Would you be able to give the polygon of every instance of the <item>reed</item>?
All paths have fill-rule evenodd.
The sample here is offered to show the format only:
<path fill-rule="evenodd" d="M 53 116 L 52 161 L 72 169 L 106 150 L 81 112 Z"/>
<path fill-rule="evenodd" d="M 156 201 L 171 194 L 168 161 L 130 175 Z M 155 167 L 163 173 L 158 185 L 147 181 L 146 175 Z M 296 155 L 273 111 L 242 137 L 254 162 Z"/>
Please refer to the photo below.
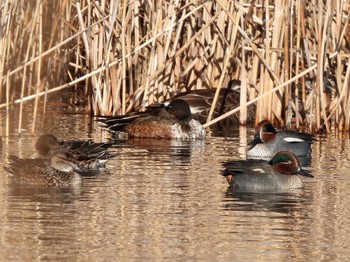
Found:
<path fill-rule="evenodd" d="M 125 114 L 131 111 L 143 110 L 150 103 L 162 101 L 181 91 L 202 88 L 219 88 L 235 78 L 241 79 L 241 106 L 230 113 L 241 110 L 240 121 L 243 125 L 246 120 L 246 107 L 251 103 L 257 103 L 256 121 L 266 118 L 276 124 L 298 129 L 302 128 L 314 132 L 324 130 L 329 133 L 332 126 L 341 131 L 350 131 L 349 51 L 349 14 L 350 0 L 324 1 L 319 0 L 309 1 L 262 0 L 252 1 L 181 1 L 177 0 L 147 1 L 99 1 L 89 0 L 47 2 L 38 0 L 1 1 L 0 74 L 0 107 L 8 107 L 9 103 L 20 104 L 21 111 L 27 100 L 35 99 L 33 126 L 34 132 L 40 97 L 65 88 L 84 88 L 88 98 L 91 114 L 98 115 Z M 218 121 L 209 117 L 206 127 Z"/>

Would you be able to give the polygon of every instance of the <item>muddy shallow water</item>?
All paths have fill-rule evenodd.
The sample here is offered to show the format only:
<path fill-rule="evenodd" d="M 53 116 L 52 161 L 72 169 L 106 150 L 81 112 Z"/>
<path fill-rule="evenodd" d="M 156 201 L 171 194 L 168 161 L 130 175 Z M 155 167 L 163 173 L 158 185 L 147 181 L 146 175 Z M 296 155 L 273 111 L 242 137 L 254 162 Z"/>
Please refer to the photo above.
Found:
<path fill-rule="evenodd" d="M 252 138 L 253 128 L 231 126 L 223 130 L 214 130 L 205 141 L 188 142 L 153 140 L 132 140 L 114 145 L 119 157 L 110 161 L 106 170 L 98 175 L 84 178 L 82 190 L 56 189 L 13 184 L 4 170 L 0 168 L 0 214 L 1 218 L 0 237 L 0 254 L 3 260 L 20 261 L 42 260 L 47 261 L 252 261 L 345 261 L 350 255 L 349 247 L 350 225 L 350 141 L 332 135 L 321 137 L 313 146 L 312 160 L 308 168 L 316 178 L 302 178 L 306 189 L 288 194 L 237 194 L 229 191 L 225 178 L 220 175 L 222 161 L 244 159 L 247 142 Z M 34 143 L 40 132 L 51 132 L 63 139 L 91 139 L 104 142 L 109 135 L 95 128 L 86 115 L 51 111 L 42 131 L 31 134 L 30 117 L 24 122 L 21 137 L 17 133 L 17 123 L 7 122 L 3 113 L 1 132 L 3 146 L 1 160 L 2 167 L 10 154 L 26 157 L 34 156 Z"/>

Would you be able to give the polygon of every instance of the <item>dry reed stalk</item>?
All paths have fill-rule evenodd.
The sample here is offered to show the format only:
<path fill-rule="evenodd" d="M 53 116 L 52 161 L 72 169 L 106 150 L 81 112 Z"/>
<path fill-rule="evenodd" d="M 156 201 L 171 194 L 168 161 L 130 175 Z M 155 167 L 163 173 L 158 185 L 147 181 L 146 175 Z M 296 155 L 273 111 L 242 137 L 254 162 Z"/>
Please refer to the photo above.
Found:
<path fill-rule="evenodd" d="M 121 40 L 122 60 L 121 62 L 122 66 L 122 74 L 121 78 L 122 84 L 122 114 L 125 114 L 126 112 L 126 101 L 125 103 L 126 97 L 126 67 L 127 69 L 126 60 L 126 49 L 125 38 L 126 34 L 125 29 L 126 31 L 126 18 L 127 2 L 128 1 L 124 0 L 122 6 L 122 27 L 121 36 L 122 34 Z"/>
<path fill-rule="evenodd" d="M 250 41 L 250 40 L 245 33 L 241 30 L 240 31 L 241 35 L 245 38 L 250 45 L 251 45 L 252 49 L 259 58 L 262 63 L 263 63 L 264 67 L 268 72 L 270 77 L 272 77 L 273 81 L 278 85 L 281 83 L 278 77 L 274 72 L 267 62 L 261 55 L 256 47 L 256 45 Z M 276 110 L 274 113 L 275 117 L 280 117 L 276 114 Z M 258 112 L 261 113 L 261 110 L 259 110 L 259 103 L 258 105 Z M 291 102 L 293 107 L 294 109 L 295 107 L 295 106 L 293 102 Z M 258 115 L 257 118 L 258 119 L 259 119 Z M 229 17 L 231 18 L 230 14 Z M 281 96 L 280 93 L 279 96 Z M 272 111 L 273 110 L 269 111 L 272 112 Z M 263 85 L 264 86 L 267 84 Z M 299 117 L 301 116 L 296 116 Z"/>
<path fill-rule="evenodd" d="M 225 59 L 222 72 L 221 73 L 218 84 L 213 100 L 207 120 L 208 123 L 211 120 L 217 101 L 222 84 L 227 73 L 227 69 L 232 56 L 234 55 L 234 47 L 236 44 L 235 39 L 236 41 L 237 30 L 237 26 L 234 26 L 232 31 L 232 35 L 231 39 L 233 39 L 230 44 L 228 50 L 229 51 L 225 53 Z M 238 25 L 241 17 L 241 15 L 237 15 L 235 20 L 234 25 Z M 228 9 L 226 7 L 226 13 Z"/>
<path fill-rule="evenodd" d="M 251 100 L 255 98 L 256 95 L 258 77 L 259 69 L 259 58 L 256 56 L 255 55 L 252 59 L 251 58 L 252 62 L 250 74 L 250 78 L 248 77 L 250 85 L 252 86 L 250 89 L 249 96 L 249 100 Z M 257 122 L 257 121 L 258 120 L 254 121 Z"/>
<path fill-rule="evenodd" d="M 276 66 L 279 64 L 278 61 L 279 60 L 277 52 L 272 52 L 271 53 L 271 48 L 281 47 L 281 40 L 284 34 L 283 31 L 284 27 L 283 0 L 279 0 L 276 4 L 273 10 L 274 10 L 272 24 L 273 32 L 271 35 L 271 45 L 270 50 L 271 54 L 269 58 L 271 59 L 267 62 L 272 66 L 272 69 L 278 78 L 277 84 L 283 81 L 283 70 L 281 73 L 281 67 L 285 66 L 284 60 L 280 66 Z M 278 91 L 267 98 L 270 98 L 269 102 L 271 105 L 271 111 L 268 112 L 268 119 L 278 119 L 278 122 L 282 123 L 283 119 L 282 114 L 285 112 L 281 112 L 284 110 L 283 105 L 283 92 Z M 274 85 L 273 79 L 267 78 L 268 84 L 268 90 L 272 89 Z M 284 90 L 285 95 L 289 91 L 287 86 Z"/>
<path fill-rule="evenodd" d="M 6 75 L 6 86 L 5 84 L 6 90 L 6 137 L 10 136 L 9 135 L 9 131 L 10 127 L 9 123 L 10 119 L 10 112 L 9 107 L 10 103 L 10 80 L 8 75 Z"/>
<path fill-rule="evenodd" d="M 43 52 L 39 51 L 40 52 L 36 51 L 38 45 L 33 45 L 31 53 L 32 53 L 38 56 L 31 55 L 32 59 L 27 58 L 24 62 L 16 63 L 13 62 L 9 63 L 11 58 L 6 57 L 7 60 L 1 65 L 9 64 L 14 65 L 19 64 L 23 64 L 16 67 L 9 67 L 6 69 L 6 73 L 10 82 L 13 82 L 17 76 L 15 75 L 25 68 L 29 66 L 32 68 L 33 74 L 35 71 L 39 71 L 38 64 L 40 68 L 40 63 L 35 64 L 35 62 L 39 61 L 46 56 L 55 52 L 59 53 L 59 48 L 65 45 L 73 40 L 77 36 L 72 36 L 66 40 L 59 43 L 55 46 L 51 48 L 47 49 Z M 18 43 L 18 39 L 26 39 L 26 37 L 21 36 L 20 33 L 24 31 L 10 29 L 7 27 L 9 34 L 6 35 L 8 36 L 7 41 L 7 46 L 14 46 L 18 49 L 15 51 L 25 50 L 25 49 L 18 47 L 24 44 L 21 42 Z M 30 93 L 30 88 L 33 84 L 32 79 L 29 74 L 28 82 L 26 84 L 28 87 L 28 91 L 26 95 L 26 99 L 20 100 L 16 99 L 16 104 L 20 101 L 26 101 L 33 97 Z M 57 59 L 53 59 L 50 61 L 56 61 L 55 64 L 61 65 L 62 61 Z M 11 83 L 11 93 L 15 91 L 15 87 Z M 42 86 L 47 86 L 47 84 L 40 84 L 37 81 L 37 85 Z M 16 11 L 12 11 L 10 17 L 18 17 L 12 14 Z M 57 69 L 54 64 L 55 71 L 57 72 L 62 69 Z M 33 22 L 31 21 L 27 26 L 32 26 Z M 19 132 L 21 132 L 21 122 L 19 125 Z M 15 32 L 14 36 L 10 37 L 13 31 Z M 0 83 L 3 83 L 3 76 L 0 80 Z M 51 38 L 50 45 L 53 43 L 53 38 Z M 45 105 L 42 110 L 45 114 Z M 46 94 L 44 100 L 44 106 L 46 101 Z M 33 130 L 35 127 L 35 122 L 33 122 Z M 57 74 L 56 78 L 59 79 L 59 74 Z M 18 55 L 17 60 L 22 56 Z M 7 106 L 10 101 L 6 101 Z M 23 118 L 20 114 L 19 119 Z M 24 92 L 22 93 L 22 97 L 24 96 Z M 6 20 L 11 22 L 11 19 Z M 23 78 L 25 80 L 25 73 Z M 62 38 L 63 32 L 60 37 Z M 80 32 L 76 35 L 78 35 L 82 32 Z M 4 108 L 4 105 L 0 106 Z M 16 24 L 21 24 L 20 22 Z M 30 31 L 29 29 L 25 31 Z M 22 81 L 22 86 L 24 83 Z M 33 30 L 30 32 L 34 32 Z M 43 81 L 43 79 L 40 80 Z M 24 91 L 24 88 L 22 90 Z"/>
<path fill-rule="evenodd" d="M 348 65 L 347 69 L 343 86 L 342 87 L 343 91 L 344 89 L 344 101 L 342 109 L 343 114 L 343 118 L 346 118 L 340 123 L 344 125 L 343 126 L 342 129 L 347 132 L 349 132 L 350 130 L 350 109 L 349 111 L 350 105 L 350 90 L 349 86 L 350 76 L 350 65 L 349 67 Z M 349 57 L 347 60 L 349 65 L 350 61 Z"/>
<path fill-rule="evenodd" d="M 247 107 L 243 105 L 245 105 L 247 101 L 247 83 L 246 78 L 247 74 L 246 69 L 247 68 L 246 61 L 246 56 L 244 51 L 244 47 L 247 46 L 243 38 L 241 44 L 243 48 L 241 49 L 242 51 L 242 62 L 241 69 L 242 67 L 241 78 L 241 84 L 240 101 L 241 111 L 240 109 L 239 122 L 241 124 L 246 124 L 247 114 Z M 244 20 L 242 11 L 240 8 L 240 15 L 239 17 L 241 22 L 241 26 L 244 31 L 246 27 L 246 21 L 248 20 Z M 235 34 L 234 39 L 237 38 Z M 238 21 L 235 23 L 238 24 Z M 234 31 L 237 32 L 237 30 Z"/>
<path fill-rule="evenodd" d="M 265 61 L 266 59 L 266 64 L 271 65 L 271 57 L 270 59 L 271 54 L 270 47 L 271 49 L 270 22 L 270 13 L 269 0 L 264 0 L 265 11 L 265 15 L 264 24 L 266 28 L 265 31 L 265 39 L 263 40 L 265 45 L 264 55 Z M 273 93 L 270 95 L 265 97 L 262 100 L 258 101 L 258 105 L 261 111 L 258 117 L 259 121 L 263 119 L 271 119 L 272 109 L 273 111 L 272 97 Z M 272 89 L 273 82 L 270 77 L 269 73 L 265 68 L 261 68 L 261 83 L 259 92 L 259 96 L 265 93 Z"/>
<path fill-rule="evenodd" d="M 284 49 L 283 53 L 284 59 L 283 76 L 281 79 L 286 80 L 290 78 L 290 48 L 289 44 L 292 40 L 290 36 L 291 18 L 291 13 L 288 11 L 293 9 L 294 7 L 290 8 L 289 1 L 286 0 L 282 2 L 283 14 L 284 29 L 283 36 L 283 45 Z M 291 125 L 292 115 L 291 105 L 290 101 L 292 100 L 291 93 L 291 86 L 288 84 L 283 95 L 284 99 L 282 106 L 284 111 L 284 116 L 285 122 L 287 129 L 291 129 Z M 298 114 L 297 105 L 296 103 L 296 114 Z M 293 5 L 292 1 L 290 4 Z"/>
<path fill-rule="evenodd" d="M 318 56 L 317 63 L 316 84 L 315 88 L 316 100 L 315 98 L 316 114 L 316 121 L 313 125 L 313 129 L 319 129 L 321 124 L 321 116 L 320 112 L 321 106 L 321 95 L 322 91 L 320 90 L 323 88 L 324 58 L 325 60 L 324 55 L 325 48 L 323 40 L 323 17 L 322 12 L 319 12 L 318 18 L 317 31 L 318 51 L 317 58 Z M 319 0 L 318 5 L 319 10 L 323 10 L 323 2 Z"/>
<path fill-rule="evenodd" d="M 39 28 L 28 30 L 33 22 L 27 17 L 21 20 L 25 9 L 9 5 L 8 12 L 13 20 L 8 19 L 8 34 L 11 38 L 0 42 L 0 49 L 5 54 L 0 60 L 0 84 L 11 85 L 19 77 L 24 78 L 23 99 L 14 98 L 15 103 L 35 98 L 37 103 L 39 97 L 84 81 L 93 114 L 118 114 L 141 109 L 151 102 L 163 100 L 180 91 L 215 86 L 220 87 L 234 77 L 242 80 L 241 109 L 244 105 L 245 93 L 249 86 L 249 99 L 255 98 L 258 104 L 257 120 L 264 118 L 289 125 L 293 116 L 297 126 L 310 123 L 309 119 L 318 119 L 312 130 L 317 130 L 324 125 L 329 132 L 331 115 L 346 129 L 349 122 L 348 103 L 348 88 L 343 85 L 345 81 L 344 56 L 350 52 L 344 43 L 348 36 L 346 30 L 349 18 L 349 6 L 347 1 L 335 2 L 317 0 L 311 3 L 303 1 L 274 1 L 258 0 L 251 3 L 240 1 L 195 1 L 163 0 L 159 3 L 152 1 L 89 1 L 81 0 L 74 3 L 65 0 L 56 6 L 60 13 L 59 19 L 52 23 L 51 35 L 57 35 L 42 44 L 34 42 L 26 60 L 24 51 L 16 58 L 12 57 L 12 46 L 24 46 L 24 31 L 13 26 L 13 21 L 26 21 L 27 32 L 39 32 Z M 69 61 L 71 66 L 70 74 L 71 82 L 65 85 L 58 83 L 56 88 L 47 89 L 47 93 L 38 91 L 49 86 L 44 72 L 40 68 L 46 59 L 55 71 L 63 72 L 62 61 Z M 334 93 L 331 108 L 326 102 L 322 81 L 324 72 L 336 72 L 338 91 Z M 51 59 L 67 45 L 71 45 L 70 54 L 65 50 L 65 59 Z M 26 73 L 29 69 L 38 76 L 42 75 L 42 82 Z M 6 68 L 5 64 L 10 60 L 15 61 L 14 66 Z M 280 90 L 281 82 L 288 83 L 289 87 Z M 240 121 L 244 121 L 244 112 L 242 108 Z M 60 78 L 55 74 L 50 80 Z M 334 59 L 324 60 L 333 55 Z M 66 33 L 73 33 L 72 38 Z M 33 95 L 32 86 L 36 87 Z"/>
<path fill-rule="evenodd" d="M 298 74 L 298 75 L 291 78 L 282 84 L 268 91 L 268 92 L 261 95 L 247 102 L 246 106 L 247 106 L 254 103 L 259 100 L 277 91 L 283 87 L 295 81 L 296 81 L 296 79 L 301 77 L 309 73 L 316 68 L 317 68 L 317 64 L 314 64 L 309 68 Z M 240 110 L 240 107 L 238 107 L 208 122 L 203 125 L 204 127 L 208 127 L 222 120 Z M 335 52 L 331 54 L 330 53 L 330 58 L 335 57 L 338 53 L 339 52 Z"/>
<path fill-rule="evenodd" d="M 329 0 L 326 3 L 327 7 L 327 11 L 325 15 L 326 16 L 323 23 L 322 41 L 322 45 L 324 48 L 324 59 L 321 60 L 325 61 L 326 59 L 326 50 L 329 50 L 329 40 L 331 36 L 330 35 L 330 24 L 329 24 L 332 20 L 333 16 L 333 12 L 334 10 L 331 5 L 333 3 Z M 327 119 L 326 104 L 326 100 L 325 93 L 321 91 L 321 97 L 320 95 L 321 103 L 321 109 L 323 121 L 324 124 L 327 132 L 330 132 L 330 127 Z M 320 83 L 322 83 L 321 87 L 325 88 L 325 84 L 324 82 L 320 80 Z M 322 68 L 324 71 L 322 75 L 323 76 L 326 69 L 324 65 Z M 321 125 L 317 127 L 317 131 L 321 129 Z"/>
<path fill-rule="evenodd" d="M 9 41 L 6 42 L 6 38 L 2 36 L 4 35 L 8 35 L 10 33 L 9 30 L 10 17 L 9 12 L 9 3 L 7 0 L 3 5 L 1 11 L 0 30 L 1 28 L 0 32 L 0 54 L 1 52 L 0 59 L 0 101 L 2 98 L 2 85 L 4 73 L 5 63 L 9 48 Z"/>
<path fill-rule="evenodd" d="M 153 80 L 160 75 L 168 65 L 173 62 L 174 58 L 175 59 L 185 52 L 186 50 L 192 42 L 193 41 L 208 27 L 206 26 L 197 31 L 178 51 L 177 49 L 176 53 L 173 56 L 168 59 L 165 65 L 166 66 L 161 66 L 154 74 L 150 76 L 150 80 Z M 144 85 L 141 85 L 135 92 L 135 94 L 144 91 Z M 191 64 L 186 67 L 188 68 L 184 68 L 184 73 L 194 67 Z M 216 14 L 210 21 L 210 22 L 215 21 L 215 20 L 218 16 L 218 14 Z"/>
<path fill-rule="evenodd" d="M 80 78 L 74 80 L 68 83 L 44 91 L 18 99 L 14 100 L 12 103 L 15 104 L 19 104 L 22 102 L 29 101 L 36 98 L 37 96 L 42 97 L 40 96 L 45 96 L 48 94 L 55 93 L 59 91 L 75 85 L 75 84 L 80 82 L 91 77 L 92 74 L 95 74 L 102 69 L 100 69 L 93 72 Z M 0 103 L 0 108 L 8 107 L 11 103 L 10 102 L 5 103 L 1 104 Z"/>
<path fill-rule="evenodd" d="M 6 73 L 10 76 L 15 75 L 13 74 L 17 73 L 22 70 L 27 66 L 50 54 L 56 51 L 59 51 L 62 46 L 63 46 L 75 39 L 86 31 L 88 29 L 85 29 L 85 30 L 77 32 L 77 33 L 67 38 L 63 41 L 57 44 L 51 48 L 34 57 L 27 60 L 21 65 L 17 66 L 16 68 L 9 71 Z M 95 23 L 93 24 L 95 25 L 100 23 L 104 20 L 108 18 L 109 17 L 105 17 Z"/>
<path fill-rule="evenodd" d="M 30 52 L 32 51 L 33 36 L 35 36 L 36 25 L 39 18 L 39 13 L 40 15 L 39 9 L 40 1 L 37 1 L 34 14 L 34 20 L 31 21 L 31 25 L 29 25 L 30 32 L 30 36 L 27 44 L 27 48 L 24 60 L 27 61 L 30 56 Z M 28 64 L 30 65 L 24 67 L 23 70 L 23 75 L 21 87 L 21 95 L 20 93 L 21 100 L 20 104 L 19 117 L 18 132 L 21 133 L 22 126 L 23 108 L 23 100 L 25 89 L 27 82 L 27 77 L 26 79 L 28 67 L 32 69 L 32 65 L 34 64 Z"/>
<path fill-rule="evenodd" d="M 302 59 L 299 49 L 300 51 L 301 33 L 301 15 L 300 10 L 301 12 L 300 4 L 301 6 L 301 1 L 297 1 L 295 5 L 296 20 L 295 18 L 296 25 L 294 29 L 293 27 L 293 23 L 292 22 L 290 35 L 291 39 L 293 34 L 296 28 L 296 46 L 295 59 L 294 57 L 295 63 L 295 74 L 298 75 L 300 69 L 301 71 L 302 69 Z M 294 83 L 294 88 L 295 86 L 294 93 L 296 109 L 296 113 L 297 115 L 300 113 L 299 106 L 300 98 L 299 91 L 300 93 L 299 83 L 303 83 L 305 81 L 299 81 L 299 79 L 297 79 Z M 299 129 L 300 123 L 299 118 L 297 117 L 295 119 L 295 125 L 296 129 Z M 306 101 L 303 94 L 301 103 L 303 103 L 302 101 Z M 292 44 L 292 39 L 290 41 Z M 291 71 L 292 69 L 292 64 L 291 66 Z M 290 57 L 293 59 L 293 56 Z"/>
<path fill-rule="evenodd" d="M 337 86 L 339 94 L 339 97 L 332 102 L 334 103 L 330 105 L 330 112 L 328 116 L 327 117 L 328 122 L 332 116 L 336 111 L 341 111 L 337 113 L 340 118 L 347 118 L 346 114 L 348 114 L 349 110 L 345 110 L 344 102 L 349 93 L 349 89 L 347 87 L 349 83 L 350 75 L 350 67 L 347 67 L 347 70 L 345 75 L 344 82 L 342 86 L 338 85 Z M 342 123 L 344 123 L 344 120 L 338 119 L 337 124 L 338 122 L 338 129 L 342 131 L 343 129 Z M 343 113 L 344 117 L 340 117 Z"/>
<path fill-rule="evenodd" d="M 37 4 L 39 5 L 38 26 L 38 32 L 39 30 L 38 36 L 39 40 L 38 47 L 38 53 L 41 54 L 42 52 L 42 3 L 40 2 Z M 36 95 L 40 90 L 41 75 L 41 71 L 42 63 L 41 65 L 42 59 L 39 59 L 38 62 L 37 71 L 36 88 Z M 34 108 L 32 124 L 32 133 L 34 133 L 36 124 L 37 115 L 38 107 L 38 102 L 39 98 L 40 97 L 36 96 L 34 104 Z"/>

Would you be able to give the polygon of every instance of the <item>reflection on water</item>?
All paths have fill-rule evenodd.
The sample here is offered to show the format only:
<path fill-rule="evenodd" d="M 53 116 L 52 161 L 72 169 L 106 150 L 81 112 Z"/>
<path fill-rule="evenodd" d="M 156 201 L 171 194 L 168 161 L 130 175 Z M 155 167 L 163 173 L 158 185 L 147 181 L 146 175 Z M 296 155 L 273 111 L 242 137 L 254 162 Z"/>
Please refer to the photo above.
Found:
<path fill-rule="evenodd" d="M 309 196 L 305 196 L 304 190 L 300 189 L 295 189 L 293 192 L 283 193 L 267 194 L 269 193 L 238 193 L 228 190 L 226 197 L 228 198 L 227 202 L 225 205 L 225 209 L 231 209 L 245 211 L 268 210 L 272 212 L 286 213 L 291 213 L 296 210 L 304 209 L 308 202 L 310 202 Z"/>
<path fill-rule="evenodd" d="M 246 146 L 253 133 L 253 128 L 231 127 L 222 131 L 214 130 L 206 141 L 188 142 L 153 140 L 132 140 L 125 142 L 116 141 L 115 148 L 119 156 L 108 163 L 108 169 L 96 176 L 84 177 L 82 191 L 74 192 L 68 189 L 54 189 L 12 184 L 6 173 L 1 169 L 0 189 L 1 243 L 0 255 L 6 260 L 24 261 L 37 260 L 54 261 L 136 261 L 173 260 L 182 261 L 280 261 L 284 260 L 305 261 L 335 261 L 349 258 L 348 241 L 350 222 L 349 202 L 350 198 L 350 144 L 348 139 L 341 140 L 332 136 L 321 138 L 313 146 L 312 160 L 308 167 L 315 179 L 303 179 L 306 186 L 304 190 L 286 194 L 240 194 L 230 191 L 225 178 L 220 175 L 222 161 L 244 159 Z M 48 120 L 44 130 L 65 139 L 80 138 L 107 141 L 109 135 L 93 128 L 88 117 L 81 114 L 56 114 Z M 16 133 L 16 128 L 11 128 L 7 137 L 4 124 L 0 132 L 3 138 L 2 166 L 10 153 L 23 157 L 34 156 L 33 144 L 41 132 L 30 135 L 30 120 L 20 137 Z"/>

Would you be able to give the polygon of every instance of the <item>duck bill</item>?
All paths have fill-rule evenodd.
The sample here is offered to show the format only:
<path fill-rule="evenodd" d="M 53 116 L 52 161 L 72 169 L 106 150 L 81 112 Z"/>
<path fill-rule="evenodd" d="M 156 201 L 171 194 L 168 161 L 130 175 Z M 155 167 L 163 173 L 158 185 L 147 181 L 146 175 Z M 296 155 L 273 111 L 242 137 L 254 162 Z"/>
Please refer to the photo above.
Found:
<path fill-rule="evenodd" d="M 77 164 L 76 163 L 73 167 L 73 170 L 76 172 L 83 172 L 84 170 Z"/>
<path fill-rule="evenodd" d="M 263 143 L 263 142 L 259 136 L 257 136 L 254 138 L 255 139 L 250 142 L 249 143 L 250 146 L 248 150 L 252 149 L 256 144 Z"/>
<path fill-rule="evenodd" d="M 297 171 L 298 174 L 306 177 L 314 178 L 314 176 L 310 173 L 304 170 L 300 167 L 299 167 Z"/>

